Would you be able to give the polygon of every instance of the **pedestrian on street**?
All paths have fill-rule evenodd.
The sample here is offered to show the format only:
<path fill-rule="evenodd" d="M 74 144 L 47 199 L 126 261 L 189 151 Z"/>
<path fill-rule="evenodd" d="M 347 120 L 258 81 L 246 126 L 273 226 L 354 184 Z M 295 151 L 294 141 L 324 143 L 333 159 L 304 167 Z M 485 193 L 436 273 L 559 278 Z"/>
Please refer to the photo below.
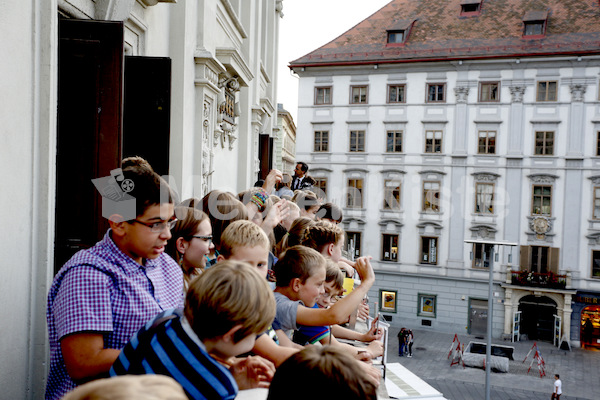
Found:
<path fill-rule="evenodd" d="M 562 382 L 561 382 L 559 374 L 555 374 L 554 377 L 555 380 L 554 385 L 553 394 L 552 392 L 551 400 L 555 400 L 553 399 L 559 400 L 562 393 Z"/>
<path fill-rule="evenodd" d="M 414 340 L 414 336 L 412 330 L 409 329 L 407 335 L 406 334 L 407 340 L 406 339 L 407 343 L 408 350 L 407 348 L 408 353 L 408 357 L 411 358 L 412 356 L 412 351 Z"/>
<path fill-rule="evenodd" d="M 407 331 L 406 328 L 402 327 L 399 332 L 397 336 L 398 338 L 398 355 L 402 357 L 407 351 L 407 344 L 406 340 L 407 336 L 406 335 Z"/>

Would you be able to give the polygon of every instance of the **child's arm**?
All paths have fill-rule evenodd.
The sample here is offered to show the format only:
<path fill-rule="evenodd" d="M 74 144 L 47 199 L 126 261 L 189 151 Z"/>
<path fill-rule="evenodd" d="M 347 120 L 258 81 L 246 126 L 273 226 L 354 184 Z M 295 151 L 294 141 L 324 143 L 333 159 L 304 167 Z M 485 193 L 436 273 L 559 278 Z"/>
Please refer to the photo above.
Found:
<path fill-rule="evenodd" d="M 380 339 L 382 335 L 381 329 L 377 330 L 376 324 L 372 324 L 371 329 L 365 333 L 361 333 L 354 330 L 349 329 L 339 325 L 332 325 L 331 330 L 334 335 L 339 338 L 351 340 L 355 340 L 363 342 L 371 342 Z"/>
<path fill-rule="evenodd" d="M 290 348 L 292 348 L 298 350 L 302 350 L 304 347 L 298 344 L 293 342 L 285 333 L 283 330 L 276 330 L 276 333 L 280 343 L 280 346 L 284 346 Z"/>
<path fill-rule="evenodd" d="M 356 268 L 362 281 L 361 285 L 343 298 L 338 301 L 328 309 L 318 309 L 310 308 L 299 305 L 297 312 L 296 321 L 298 325 L 318 326 L 331 325 L 346 322 L 352 312 L 354 312 L 374 282 L 374 273 L 368 257 L 361 257 L 356 262 Z"/>
<path fill-rule="evenodd" d="M 66 336 L 60 341 L 61 349 L 67 371 L 72 379 L 77 382 L 83 382 L 108 374 L 109 370 L 120 354 L 120 350 L 104 348 L 104 341 L 102 333 L 87 332 L 83 333 L 77 333 Z"/>
<path fill-rule="evenodd" d="M 278 366 L 290 356 L 300 350 L 292 347 L 287 347 L 282 345 L 278 345 L 274 340 L 264 333 L 257 339 L 253 348 L 252 352 L 269 360 L 274 363 L 277 368 Z M 278 336 L 280 342 L 282 336 L 287 336 L 281 331 L 279 331 Z"/>
<path fill-rule="evenodd" d="M 359 353 L 366 352 L 368 355 L 367 359 L 372 359 L 381 356 L 383 353 L 383 345 L 380 341 L 375 341 L 371 343 L 365 348 L 361 348 L 348 344 L 340 342 L 336 339 L 334 335 L 330 334 L 330 337 L 324 338 L 320 341 L 322 345 L 326 345 L 330 344 L 337 347 L 345 349 L 350 354 L 354 356 L 358 355 Z"/>

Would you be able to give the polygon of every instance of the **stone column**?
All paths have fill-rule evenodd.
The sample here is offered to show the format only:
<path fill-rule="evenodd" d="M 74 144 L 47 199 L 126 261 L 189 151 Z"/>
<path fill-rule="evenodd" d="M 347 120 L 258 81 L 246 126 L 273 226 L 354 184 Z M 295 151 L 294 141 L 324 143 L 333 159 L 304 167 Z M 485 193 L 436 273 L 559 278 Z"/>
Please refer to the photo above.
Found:
<path fill-rule="evenodd" d="M 514 310 L 512 299 L 513 290 L 509 288 L 505 289 L 504 313 L 504 334 L 512 335 L 512 322 Z"/>
<path fill-rule="evenodd" d="M 455 118 L 455 124 L 454 128 L 451 179 L 452 192 L 450 195 L 452 200 L 450 204 L 451 206 L 449 224 L 448 267 L 453 268 L 463 269 L 463 260 L 465 244 L 464 240 L 465 221 L 463 208 L 465 200 L 466 169 L 468 134 L 468 114 L 467 101 L 469 90 L 469 86 L 457 86 L 454 90 L 456 95 Z"/>
<path fill-rule="evenodd" d="M 523 156 L 523 122 L 522 124 L 523 116 L 523 96 L 525 92 L 525 86 L 510 86 L 511 99 L 510 118 L 508 134 L 508 148 L 507 155 L 516 155 Z"/>

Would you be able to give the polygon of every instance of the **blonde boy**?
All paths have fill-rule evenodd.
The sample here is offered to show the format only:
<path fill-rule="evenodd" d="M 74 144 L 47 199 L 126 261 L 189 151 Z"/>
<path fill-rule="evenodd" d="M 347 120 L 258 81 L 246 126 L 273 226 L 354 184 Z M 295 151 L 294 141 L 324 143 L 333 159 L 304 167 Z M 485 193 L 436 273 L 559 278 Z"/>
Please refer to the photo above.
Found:
<path fill-rule="evenodd" d="M 221 251 L 218 257 L 218 263 L 227 260 L 234 260 L 246 262 L 253 266 L 260 276 L 266 279 L 270 244 L 269 240 L 263 229 L 251 221 L 245 220 L 240 220 L 232 223 L 224 230 L 221 236 Z M 292 348 L 291 341 L 286 337 L 281 337 L 277 336 L 274 329 L 270 325 L 266 331 L 257 338 L 252 353 L 259 355 L 269 360 L 278 366 L 292 354 L 298 350 Z M 280 346 L 280 338 L 287 346 Z"/>
<path fill-rule="evenodd" d="M 345 322 L 356 308 L 374 282 L 374 274 L 369 259 L 365 257 L 359 258 L 356 262 L 356 268 L 362 280 L 362 284 L 350 293 L 327 309 L 313 308 L 319 296 L 325 292 L 324 285 L 326 278 L 326 259 L 315 250 L 301 245 L 289 247 L 274 267 L 276 278 L 275 298 L 277 303 L 277 312 L 273 326 L 286 332 L 298 330 L 298 325 L 321 326 L 336 324 Z"/>
<path fill-rule="evenodd" d="M 234 399 L 238 392 L 238 383 L 242 389 L 267 386 L 274 373 L 274 365 L 260 357 L 233 358 L 252 349 L 257 334 L 265 330 L 272 322 L 274 315 L 274 299 L 266 281 L 255 272 L 254 268 L 243 262 L 227 261 L 207 270 L 190 284 L 183 313 L 175 309 L 164 311 L 139 331 L 125 347 L 110 371 L 111 376 L 133 374 L 160 374 L 172 377 L 180 383 L 188 396 L 193 399 Z"/>
<path fill-rule="evenodd" d="M 365 350 L 369 353 L 363 355 L 365 359 L 370 359 L 382 355 L 383 349 L 382 343 L 374 339 L 380 339 L 381 335 L 376 335 L 376 327 L 373 323 L 373 329 L 364 334 L 336 325 L 326 326 L 312 326 L 300 325 L 298 330 L 294 332 L 294 342 L 301 345 L 312 344 L 319 342 L 324 345 L 330 344 L 344 349 L 353 355 L 357 355 Z M 317 303 L 312 307 L 325 309 L 329 307 L 334 303 L 333 299 L 342 294 L 344 277 L 336 263 L 328 258 L 326 270 L 326 280 L 324 284 L 324 293 L 317 298 Z M 347 339 L 371 342 L 366 349 L 361 349 L 338 341 L 336 337 Z"/>

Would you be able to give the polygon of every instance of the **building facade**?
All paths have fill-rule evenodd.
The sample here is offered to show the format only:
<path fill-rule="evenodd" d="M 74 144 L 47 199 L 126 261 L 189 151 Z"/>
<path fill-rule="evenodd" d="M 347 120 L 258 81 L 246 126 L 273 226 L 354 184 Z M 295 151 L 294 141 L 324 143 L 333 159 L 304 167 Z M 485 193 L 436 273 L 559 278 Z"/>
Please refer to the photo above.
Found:
<path fill-rule="evenodd" d="M 290 113 L 283 106 L 280 102 L 278 105 L 278 134 L 275 141 L 274 150 L 274 167 L 285 173 L 293 175 L 296 163 L 295 158 L 296 136 L 296 126 Z"/>
<path fill-rule="evenodd" d="M 0 215 L 15 228 L 3 230 L 0 266 L 4 276 L 0 298 L 2 305 L 2 325 L 0 381 L 4 397 L 40 399 L 44 395 L 48 355 L 45 313 L 47 292 L 55 272 L 71 253 L 96 241 L 107 228 L 100 211 L 100 197 L 90 180 L 107 176 L 119 168 L 122 157 L 140 155 L 148 159 L 157 172 L 168 177 L 180 198 L 199 197 L 215 188 L 237 192 L 250 187 L 260 173 L 268 172 L 260 155 L 271 140 L 277 124 L 276 99 L 278 31 L 282 8 L 282 0 L 30 0 L 0 3 L 0 49 L 6 60 L 0 65 L 2 140 L 0 164 L 5 171 Z"/>
<path fill-rule="evenodd" d="M 477 0 L 425 1 L 395 0 L 336 39 L 290 64 L 291 69 L 300 76 L 297 156 L 309 163 L 312 175 L 324 186 L 328 199 L 343 207 L 348 245 L 356 255 L 372 255 L 377 278 L 370 298 L 393 325 L 436 329 L 458 333 L 485 334 L 488 315 L 488 276 L 493 264 L 493 337 L 526 335 L 530 338 L 581 345 L 585 320 L 593 319 L 593 342 L 600 340 L 600 318 L 594 302 L 600 291 L 600 145 L 600 4 L 596 1 L 499 1 Z"/>

